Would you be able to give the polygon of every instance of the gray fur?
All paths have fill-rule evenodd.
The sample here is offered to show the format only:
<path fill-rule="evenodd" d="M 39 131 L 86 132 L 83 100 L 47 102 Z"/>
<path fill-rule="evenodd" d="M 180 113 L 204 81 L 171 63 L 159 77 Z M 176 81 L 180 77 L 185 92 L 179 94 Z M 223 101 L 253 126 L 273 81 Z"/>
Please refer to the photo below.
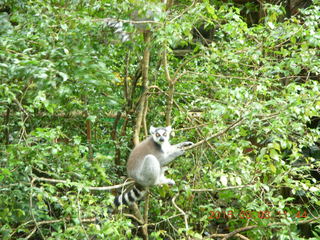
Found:
<path fill-rule="evenodd" d="M 192 142 L 184 142 L 174 145 L 170 145 L 169 140 L 171 131 L 171 127 L 161 128 L 157 128 L 151 127 L 150 130 L 151 136 L 149 137 L 134 148 L 130 155 L 128 160 L 127 167 L 128 176 L 132 178 L 139 184 L 145 187 L 147 187 L 159 184 L 167 184 L 174 183 L 174 181 L 165 177 L 164 173 L 166 169 L 162 168 L 168 164 L 176 158 L 184 154 L 184 150 L 182 148 L 185 146 L 192 145 Z M 159 140 L 163 137 L 163 143 Z"/>
<path fill-rule="evenodd" d="M 127 166 L 127 172 L 129 177 L 134 179 L 137 185 L 142 187 L 139 191 L 139 197 L 135 198 L 135 200 L 141 199 L 145 193 L 143 188 L 163 184 L 175 184 L 174 180 L 166 178 L 164 174 L 167 169 L 166 165 L 184 153 L 183 147 L 194 144 L 191 142 L 183 142 L 172 146 L 169 142 L 171 127 L 159 128 L 150 127 L 150 132 L 151 136 L 146 139 L 135 147 L 132 151 L 128 159 Z M 115 200 L 116 205 L 120 205 L 123 203 L 131 204 L 128 198 L 130 195 L 133 199 L 134 193 L 128 193 L 134 190 L 130 190 L 129 192 L 122 194 Z"/>

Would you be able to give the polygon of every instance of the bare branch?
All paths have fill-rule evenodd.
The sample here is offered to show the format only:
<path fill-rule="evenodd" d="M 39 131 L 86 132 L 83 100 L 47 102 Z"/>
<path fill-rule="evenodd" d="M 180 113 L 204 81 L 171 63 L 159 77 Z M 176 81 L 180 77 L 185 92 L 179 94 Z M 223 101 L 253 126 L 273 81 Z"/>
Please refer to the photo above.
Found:
<path fill-rule="evenodd" d="M 30 208 L 29 210 L 32 217 L 33 221 L 35 224 L 35 229 L 29 234 L 27 238 L 30 238 L 36 231 L 37 230 L 39 231 L 42 239 L 46 239 L 45 238 L 39 226 L 40 226 L 36 219 L 36 218 L 33 211 L 34 207 L 33 206 L 33 183 L 34 183 L 36 179 L 34 178 L 33 178 L 30 183 L 31 187 L 30 186 L 29 203 L 29 208 Z"/>
<path fill-rule="evenodd" d="M 149 70 L 150 53 L 151 35 L 151 31 L 145 31 L 144 34 L 144 41 L 146 45 L 143 56 L 141 67 L 143 83 L 144 91 L 142 94 L 140 101 L 140 105 L 138 111 L 138 116 L 137 114 L 134 130 L 133 142 L 136 146 L 139 142 L 139 137 L 141 126 L 141 125 L 143 118 L 144 109 L 146 104 L 147 98 L 147 94 L 149 82 L 148 74 Z"/>
<path fill-rule="evenodd" d="M 72 218 L 68 217 L 68 218 L 52 220 L 40 221 L 36 223 L 39 226 L 47 224 L 51 224 L 63 222 L 68 222 L 72 220 Z M 21 227 L 35 223 L 33 220 L 27 222 L 22 224 L 13 231 L 10 235 L 11 238 Z M 97 218 L 93 217 L 91 218 L 82 218 L 81 221 L 83 223 L 89 223 L 96 222 L 97 220 Z M 37 228 L 36 226 L 29 234 L 26 238 L 27 239 L 31 238 L 32 235 L 36 232 Z"/>
<path fill-rule="evenodd" d="M 168 91 L 167 92 L 167 103 L 165 116 L 166 122 L 166 126 L 170 126 L 171 124 L 171 114 L 173 106 L 174 85 L 174 79 L 172 79 L 170 75 L 167 57 L 167 53 L 166 46 L 164 46 L 163 57 L 163 62 L 165 74 L 169 87 Z"/>
<path fill-rule="evenodd" d="M 248 226 L 241 228 L 237 229 L 230 233 L 225 235 L 222 240 L 226 240 L 232 237 L 241 232 L 247 231 L 255 228 L 262 227 L 268 227 L 285 226 L 289 224 L 287 223 L 280 222 L 277 222 L 273 223 L 269 223 L 268 225 L 264 226 L 254 225 Z M 318 217 L 306 220 L 304 220 L 296 222 L 292 222 L 291 224 L 305 224 L 309 223 L 314 222 L 320 219 L 320 216 Z"/>
<path fill-rule="evenodd" d="M 89 187 L 83 187 L 86 188 L 92 191 L 108 191 L 114 189 L 122 188 L 123 187 L 134 183 L 134 181 L 132 180 L 130 180 L 126 182 L 125 183 L 111 186 L 97 187 L 93 187 L 87 186 Z M 56 183 L 71 184 L 77 186 L 75 185 L 79 184 L 79 183 L 67 181 L 65 180 L 53 179 L 45 178 L 39 177 L 41 178 L 34 178 L 34 181 L 47 182 Z"/>
<path fill-rule="evenodd" d="M 167 81 L 170 82 L 172 81 L 171 78 L 169 71 L 167 56 L 167 51 L 165 47 L 163 48 L 165 48 L 163 52 L 163 62 L 165 74 Z"/>
<path fill-rule="evenodd" d="M 14 97 L 13 99 L 14 101 L 18 106 L 21 111 L 27 116 L 29 116 L 28 112 L 24 109 L 21 103 Z"/>
<path fill-rule="evenodd" d="M 227 190 L 234 189 L 239 189 L 244 188 L 251 187 L 255 186 L 253 184 L 249 184 L 247 185 L 231 186 L 222 188 L 212 189 L 191 189 L 191 191 L 196 192 L 214 192 Z"/>
<path fill-rule="evenodd" d="M 151 20 L 140 20 L 142 21 L 138 20 L 139 21 L 133 20 L 118 19 L 114 18 L 103 18 L 101 19 L 93 19 L 94 22 L 111 22 L 115 21 L 118 22 L 134 24 L 147 24 L 145 23 L 154 24 L 161 24 L 163 23 Z"/>
<path fill-rule="evenodd" d="M 188 150 L 196 147 L 212 139 L 213 138 L 220 136 L 224 134 L 228 131 L 242 124 L 242 123 L 245 119 L 246 118 L 241 118 L 239 119 L 226 128 L 213 135 L 202 140 L 196 143 L 191 146 L 184 148 L 184 150 Z"/>
<path fill-rule="evenodd" d="M 179 208 L 175 202 L 176 198 L 178 197 L 179 193 L 178 193 L 172 198 L 172 202 L 174 206 L 184 217 L 186 231 L 188 231 L 189 228 L 188 223 L 188 216 L 180 207 Z"/>
<path fill-rule="evenodd" d="M 174 74 L 173 81 L 176 82 L 179 78 L 177 77 L 182 68 L 188 63 L 194 59 L 199 57 L 204 55 L 202 54 L 204 53 L 200 53 L 198 54 L 197 54 L 188 59 L 181 64 L 175 72 Z"/>
<path fill-rule="evenodd" d="M 133 219 L 139 223 L 140 225 L 144 225 L 144 224 L 143 220 L 142 222 L 141 219 L 138 218 L 134 215 L 126 213 L 123 213 L 124 216 L 129 217 Z"/>
<path fill-rule="evenodd" d="M 170 22 L 173 22 L 182 16 L 191 9 L 194 5 L 196 1 L 194 0 L 190 6 L 185 9 L 184 10 L 182 13 L 170 20 Z"/>
<path fill-rule="evenodd" d="M 143 219 L 144 223 L 142 227 L 142 231 L 148 233 L 148 215 L 149 209 L 150 197 L 149 188 L 147 188 L 146 191 L 147 191 L 145 199 L 144 214 Z M 148 235 L 147 236 L 148 238 Z"/>
<path fill-rule="evenodd" d="M 208 237 L 211 238 L 219 238 L 224 237 L 228 234 L 212 234 Z M 236 234 L 235 236 L 243 240 L 250 240 L 250 239 L 240 234 Z"/>

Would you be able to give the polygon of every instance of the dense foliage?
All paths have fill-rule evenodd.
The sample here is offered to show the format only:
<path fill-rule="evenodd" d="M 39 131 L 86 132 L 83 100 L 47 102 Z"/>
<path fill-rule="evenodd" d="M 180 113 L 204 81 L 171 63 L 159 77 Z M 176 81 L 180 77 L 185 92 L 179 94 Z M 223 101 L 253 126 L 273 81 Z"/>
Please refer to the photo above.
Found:
<path fill-rule="evenodd" d="M 320 146 L 319 142 L 320 104 L 320 55 L 320 4 L 318 0 L 289 18 L 283 5 L 268 3 L 260 6 L 263 16 L 253 25 L 248 18 L 259 6 L 252 3 L 240 4 L 224 1 L 177 1 L 166 6 L 158 1 L 66 0 L 0 0 L 0 139 L 1 143 L 0 164 L 0 239 L 130 239 L 148 236 L 152 239 L 193 239 L 233 237 L 227 234 L 256 239 L 320 239 L 319 215 L 320 211 Z M 142 223 L 130 215 L 112 212 L 114 191 L 94 191 L 88 187 L 120 184 L 126 180 L 125 163 L 136 135 L 143 139 L 151 125 L 162 126 L 170 123 L 176 131 L 171 141 L 189 140 L 199 144 L 173 163 L 168 174 L 177 183 L 174 187 L 158 186 L 151 189 L 148 223 L 148 232 L 140 233 Z M 138 203 L 143 211 L 145 201 Z M 146 20 L 143 24 L 137 20 Z"/>

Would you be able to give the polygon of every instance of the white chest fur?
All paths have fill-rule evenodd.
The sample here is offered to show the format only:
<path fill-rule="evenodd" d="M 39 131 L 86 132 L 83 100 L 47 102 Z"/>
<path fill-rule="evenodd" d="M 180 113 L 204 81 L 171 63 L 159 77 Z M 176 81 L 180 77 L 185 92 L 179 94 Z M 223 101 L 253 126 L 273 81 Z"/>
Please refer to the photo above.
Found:
<path fill-rule="evenodd" d="M 165 156 L 169 154 L 170 154 L 171 149 L 172 147 L 170 143 L 169 142 L 165 142 L 161 145 L 161 149 Z"/>

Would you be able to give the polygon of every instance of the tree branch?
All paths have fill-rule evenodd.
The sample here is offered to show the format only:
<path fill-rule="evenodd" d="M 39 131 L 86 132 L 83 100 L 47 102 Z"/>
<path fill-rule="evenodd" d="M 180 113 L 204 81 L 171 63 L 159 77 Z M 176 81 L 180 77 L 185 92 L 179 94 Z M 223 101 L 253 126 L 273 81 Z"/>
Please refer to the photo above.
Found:
<path fill-rule="evenodd" d="M 213 138 L 220 136 L 224 134 L 228 131 L 242 124 L 242 123 L 245 119 L 246 118 L 241 118 L 239 119 L 231 124 L 231 125 L 215 134 L 200 141 L 188 147 L 184 148 L 184 150 L 188 150 L 196 147 L 212 139 Z"/>
<path fill-rule="evenodd" d="M 222 188 L 212 189 L 191 189 L 191 191 L 196 192 L 214 192 L 227 190 L 234 189 L 239 189 L 248 187 L 252 187 L 255 185 L 251 184 L 246 184 L 248 185 L 231 186 Z"/>
<path fill-rule="evenodd" d="M 180 207 L 179 208 L 175 202 L 176 198 L 178 197 L 179 193 L 177 193 L 172 199 L 173 206 L 181 213 L 184 217 L 186 232 L 187 232 L 189 228 L 188 223 L 188 216 Z"/>
<path fill-rule="evenodd" d="M 114 189 L 122 188 L 123 187 L 134 183 L 133 179 L 128 181 L 121 184 L 110 186 L 97 187 L 93 187 L 87 186 L 83 188 L 85 188 L 92 191 L 108 191 Z M 41 178 L 36 177 L 35 179 L 34 177 L 34 181 L 47 182 L 56 183 L 71 184 L 75 186 L 79 185 L 79 183 L 67 181 L 65 180 L 53 179 L 45 178 L 39 177 Z"/>
<path fill-rule="evenodd" d="M 248 226 L 234 230 L 235 231 L 231 232 L 230 233 L 225 235 L 222 240 L 226 240 L 241 232 L 247 231 L 255 228 L 262 227 L 271 227 L 282 226 L 286 226 L 287 224 L 288 223 L 276 222 L 274 223 L 270 223 L 265 226 L 254 225 Z M 305 224 L 309 223 L 314 222 L 320 219 L 320 215 L 319 217 L 313 218 L 308 220 L 304 220 L 296 222 L 289 223 L 292 224 Z"/>
<path fill-rule="evenodd" d="M 143 115 L 144 108 L 147 100 L 147 98 L 146 94 L 148 90 L 149 81 L 148 77 L 149 67 L 150 53 L 151 35 L 151 31 L 146 30 L 144 33 L 144 39 L 146 46 L 143 56 L 142 66 L 141 71 L 142 69 L 142 75 L 144 91 L 142 94 L 140 101 L 140 107 L 139 105 L 138 115 L 137 115 L 134 129 L 134 133 L 133 140 L 135 146 L 139 143 L 139 137 Z"/>
<path fill-rule="evenodd" d="M 40 221 L 36 223 L 37 225 L 39 226 L 47 224 L 51 224 L 63 222 L 67 222 L 72 221 L 72 218 L 68 217 L 67 218 L 61 219 L 52 220 Z M 11 238 L 20 228 L 24 226 L 29 225 L 32 223 L 35 223 L 33 220 L 27 222 L 22 224 L 13 231 L 10 235 Z M 87 223 L 96 222 L 97 220 L 97 218 L 93 217 L 91 218 L 82 218 L 81 221 L 83 223 Z M 36 226 L 29 234 L 26 238 L 27 239 L 28 239 L 36 232 L 37 228 Z"/>
<path fill-rule="evenodd" d="M 167 92 L 167 103 L 165 117 L 166 122 L 166 126 L 170 126 L 171 124 L 171 114 L 173 106 L 174 85 L 174 79 L 172 79 L 170 75 L 167 57 L 167 53 L 166 46 L 164 46 L 163 57 L 163 62 L 165 74 L 167 82 L 168 82 L 169 88 Z"/>

